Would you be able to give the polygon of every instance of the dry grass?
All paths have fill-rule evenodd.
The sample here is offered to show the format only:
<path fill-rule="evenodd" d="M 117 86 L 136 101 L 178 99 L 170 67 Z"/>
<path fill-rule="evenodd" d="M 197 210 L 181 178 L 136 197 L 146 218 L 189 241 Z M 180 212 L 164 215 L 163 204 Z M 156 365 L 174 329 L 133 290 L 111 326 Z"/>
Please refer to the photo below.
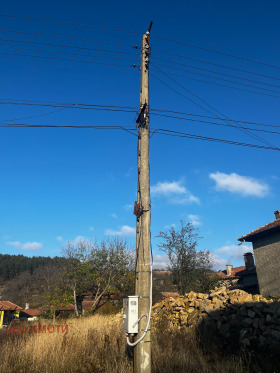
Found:
<path fill-rule="evenodd" d="M 1 333 L 1 353 L 0 372 L 11 373 L 29 372 L 56 373 L 84 372 L 107 373 L 133 373 L 133 363 L 126 346 L 126 341 L 121 324 L 121 318 L 116 316 L 104 316 L 96 315 L 91 317 L 69 320 L 67 322 L 69 329 L 68 333 L 9 334 Z M 152 373 L 182 373 L 186 372 L 213 373 L 246 373 L 273 372 L 280 371 L 274 366 L 269 367 L 266 361 L 263 368 L 249 355 L 244 355 L 239 352 L 234 354 L 225 346 L 214 342 L 213 336 L 207 337 L 202 341 L 192 329 L 182 331 L 176 330 L 168 330 L 163 323 L 157 330 L 152 333 L 152 357 Z"/>
<path fill-rule="evenodd" d="M 73 372 L 115 372 L 126 373 L 131 371 L 131 363 L 125 354 L 126 346 L 125 337 L 121 328 L 120 318 L 109 316 L 98 316 L 70 320 L 67 322 L 69 329 L 68 333 L 32 333 L 4 335 L 1 345 L 1 355 L 0 372 L 6 373 L 15 372 L 19 373 L 32 372 L 56 373 Z"/>

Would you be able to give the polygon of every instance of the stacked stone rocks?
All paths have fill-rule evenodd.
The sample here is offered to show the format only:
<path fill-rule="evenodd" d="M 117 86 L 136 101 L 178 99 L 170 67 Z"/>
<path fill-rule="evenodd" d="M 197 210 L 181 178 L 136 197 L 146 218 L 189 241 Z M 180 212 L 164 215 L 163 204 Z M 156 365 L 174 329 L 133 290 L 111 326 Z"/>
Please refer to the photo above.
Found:
<path fill-rule="evenodd" d="M 190 327 L 194 326 L 203 328 L 212 327 L 221 336 L 228 339 L 233 338 L 238 339 L 239 343 L 245 346 L 255 346 L 262 347 L 269 346 L 280 347 L 280 300 L 267 299 L 260 295 L 251 295 L 240 289 L 228 290 L 225 286 L 211 291 L 207 294 L 191 292 L 177 298 L 167 298 L 153 306 L 153 323 L 156 328 L 159 321 L 165 319 L 171 327 Z"/>

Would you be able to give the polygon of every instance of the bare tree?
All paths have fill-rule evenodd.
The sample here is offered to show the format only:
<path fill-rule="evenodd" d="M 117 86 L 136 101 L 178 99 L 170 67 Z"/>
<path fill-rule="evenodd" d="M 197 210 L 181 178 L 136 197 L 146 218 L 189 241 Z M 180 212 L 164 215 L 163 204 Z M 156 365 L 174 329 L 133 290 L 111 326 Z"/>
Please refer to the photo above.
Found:
<path fill-rule="evenodd" d="M 182 220 L 180 230 L 176 231 L 173 225 L 167 232 L 160 232 L 158 236 L 164 240 L 158 245 L 161 250 L 167 253 L 170 263 L 169 268 L 172 273 L 173 282 L 177 285 L 180 293 L 183 294 L 188 291 L 206 291 L 213 283 L 213 277 L 212 272 L 213 262 L 212 257 L 209 251 L 198 251 L 197 249 L 199 237 L 197 228 L 196 228 L 190 223 L 185 224 Z"/>

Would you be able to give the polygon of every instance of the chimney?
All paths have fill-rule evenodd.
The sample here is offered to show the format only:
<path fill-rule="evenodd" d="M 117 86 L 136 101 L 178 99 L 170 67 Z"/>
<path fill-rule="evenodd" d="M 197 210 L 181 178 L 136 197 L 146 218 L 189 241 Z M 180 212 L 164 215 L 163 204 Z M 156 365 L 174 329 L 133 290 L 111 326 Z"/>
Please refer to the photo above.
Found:
<path fill-rule="evenodd" d="M 275 215 L 275 219 L 278 220 L 280 219 L 280 210 L 276 210 L 274 213 Z"/>
<path fill-rule="evenodd" d="M 25 310 L 28 310 L 29 308 L 29 303 L 26 303 L 25 308 Z"/>
<path fill-rule="evenodd" d="M 246 270 L 254 269 L 255 267 L 255 265 L 253 255 L 251 252 L 248 252 L 244 254 L 244 259 Z"/>
<path fill-rule="evenodd" d="M 234 265 L 227 264 L 226 267 L 226 271 L 228 276 L 231 275 L 232 270 L 233 266 Z"/>

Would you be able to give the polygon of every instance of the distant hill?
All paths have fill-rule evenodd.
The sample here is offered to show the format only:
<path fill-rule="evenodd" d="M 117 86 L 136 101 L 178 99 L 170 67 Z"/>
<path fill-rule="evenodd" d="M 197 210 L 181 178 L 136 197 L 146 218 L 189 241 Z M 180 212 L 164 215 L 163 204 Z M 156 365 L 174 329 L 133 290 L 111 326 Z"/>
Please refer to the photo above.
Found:
<path fill-rule="evenodd" d="M 11 280 L 15 278 L 20 274 L 24 272 L 28 273 L 32 276 L 34 271 L 39 267 L 43 267 L 47 266 L 52 265 L 58 266 L 64 264 L 66 259 L 62 257 L 53 257 L 55 258 L 38 256 L 29 257 L 22 255 L 16 255 L 0 254 L 0 279 L 1 283 Z"/>

